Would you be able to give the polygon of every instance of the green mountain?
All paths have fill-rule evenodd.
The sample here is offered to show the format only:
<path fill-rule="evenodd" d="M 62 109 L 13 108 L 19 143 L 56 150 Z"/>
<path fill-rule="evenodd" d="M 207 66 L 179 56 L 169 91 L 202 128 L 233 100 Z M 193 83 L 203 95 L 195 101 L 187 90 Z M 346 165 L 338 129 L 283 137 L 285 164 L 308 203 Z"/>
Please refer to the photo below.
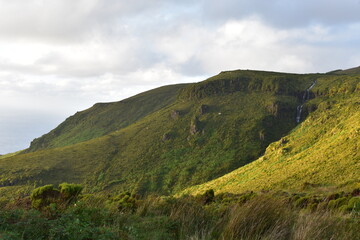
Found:
<path fill-rule="evenodd" d="M 70 117 L 53 130 L 39 138 L 33 140 L 27 152 L 31 152 L 42 149 L 66 146 L 106 135 L 114 131 L 125 127 L 135 122 L 143 117 L 164 107 L 173 103 L 176 99 L 176 92 L 186 86 L 186 84 L 179 84 L 177 85 L 166 86 L 142 93 L 124 100 L 118 102 L 108 103 L 97 103 L 92 107 L 82 112 L 78 112 L 74 115 Z"/>
<path fill-rule="evenodd" d="M 360 187 L 360 75 L 353 77 L 323 77 L 318 79 L 317 87 L 314 87 L 315 98 L 308 101 L 304 106 L 311 111 L 307 118 L 286 136 L 268 146 L 264 155 L 257 160 L 224 176 L 204 184 L 192 187 L 184 191 L 184 193 L 199 194 L 208 189 L 213 189 L 217 192 L 241 193 L 247 191 L 273 190 L 322 191 L 346 190 Z"/>
<path fill-rule="evenodd" d="M 84 183 L 88 192 L 131 189 L 139 193 L 156 192 L 165 194 L 177 192 L 187 187 L 213 180 L 240 167 L 237 171 L 245 171 L 250 168 L 265 169 L 269 173 L 276 167 L 283 168 L 283 165 L 269 164 L 273 161 L 279 161 L 288 166 L 293 158 L 308 159 L 304 147 L 314 150 L 312 161 L 319 167 L 318 174 L 329 170 L 322 166 L 322 161 L 329 162 L 332 155 L 324 150 L 335 146 L 320 137 L 332 129 L 333 121 L 342 125 L 347 131 L 340 136 L 352 136 L 354 130 L 347 126 L 359 127 L 356 116 L 360 86 L 359 75 L 349 75 L 344 73 L 312 74 L 296 74 L 243 70 L 223 72 L 200 83 L 167 86 L 149 91 L 116 103 L 98 104 L 69 118 L 49 133 L 33 141 L 29 149 L 13 156 L 9 155 L 0 159 L 0 185 L 2 190 L 40 183 L 45 184 L 67 182 Z M 344 149 L 351 149 L 359 144 L 357 138 L 349 141 L 350 145 L 345 144 L 340 137 L 337 142 L 344 145 L 339 150 L 343 157 L 338 156 L 344 167 L 353 168 L 352 162 L 358 164 L 358 155 L 349 150 L 347 155 Z M 292 187 L 291 181 L 285 186 L 286 173 L 294 175 L 303 168 L 294 166 L 293 172 L 289 171 L 278 173 L 283 181 L 278 184 L 271 178 L 264 178 L 268 185 L 253 185 L 255 190 L 275 186 Z M 349 183 L 341 180 L 324 182 L 324 178 L 319 177 L 318 182 L 303 178 L 312 184 L 355 184 L 359 173 L 356 173 Z M 213 181 L 212 185 L 198 186 L 194 189 L 202 189 L 212 186 L 217 190 L 223 187 Z M 257 178 L 252 169 L 244 173 L 250 178 Z M 273 152 L 279 142 L 286 145 L 285 150 L 281 147 Z M 324 153 L 328 154 L 329 158 L 320 158 Z M 321 144 L 316 149 L 312 147 L 315 143 Z M 337 173 L 351 174 L 338 169 Z M 317 139 L 312 133 L 319 132 Z M 281 161 L 277 156 L 281 152 Z M 241 190 L 250 189 L 244 186 Z M 333 178 L 341 178 L 335 174 Z M 309 166 L 308 173 L 313 166 Z M 298 116 L 300 124 L 296 121 Z"/>

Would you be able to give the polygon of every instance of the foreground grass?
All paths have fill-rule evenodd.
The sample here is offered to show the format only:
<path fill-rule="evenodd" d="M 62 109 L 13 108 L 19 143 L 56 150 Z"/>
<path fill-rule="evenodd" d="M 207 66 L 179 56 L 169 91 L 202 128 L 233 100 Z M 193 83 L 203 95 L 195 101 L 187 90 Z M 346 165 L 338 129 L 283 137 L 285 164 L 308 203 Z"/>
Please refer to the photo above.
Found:
<path fill-rule="evenodd" d="M 52 205 L 39 211 L 31 208 L 29 198 L 20 198 L 3 204 L 0 214 L 0 239 L 78 239 L 134 239 L 138 240 L 147 239 L 190 239 L 195 240 L 202 239 L 206 240 L 265 239 L 297 239 L 342 239 L 346 240 L 359 239 L 360 205 L 359 189 L 352 192 L 326 195 L 305 194 L 301 193 L 291 194 L 285 192 L 269 193 L 259 193 L 249 192 L 237 195 L 227 194 L 221 194 L 214 196 L 211 190 L 202 195 L 194 196 L 185 196 L 178 198 L 158 196 L 151 196 L 141 199 L 137 196 L 129 193 L 123 193 L 116 196 L 105 196 L 84 195 L 75 203 L 66 209 Z"/>

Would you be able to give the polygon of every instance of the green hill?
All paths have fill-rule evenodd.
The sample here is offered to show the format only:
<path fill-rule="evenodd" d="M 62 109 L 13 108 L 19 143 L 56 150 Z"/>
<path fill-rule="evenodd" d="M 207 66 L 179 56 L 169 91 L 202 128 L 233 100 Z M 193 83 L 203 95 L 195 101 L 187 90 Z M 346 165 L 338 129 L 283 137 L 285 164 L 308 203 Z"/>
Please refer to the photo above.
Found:
<path fill-rule="evenodd" d="M 27 152 L 32 152 L 41 149 L 59 147 L 65 146 L 85 141 L 105 135 L 114 131 L 132 124 L 143 117 L 164 107 L 172 103 L 176 100 L 176 92 L 186 86 L 186 84 L 178 84 L 174 85 L 166 86 L 142 93 L 124 100 L 118 102 L 106 103 L 98 103 L 86 110 L 77 113 L 66 120 L 53 130 L 39 138 L 33 140 Z"/>
<path fill-rule="evenodd" d="M 208 189 L 213 189 L 217 192 L 224 192 L 239 193 L 252 190 L 256 191 L 265 190 L 290 190 L 302 191 L 307 190 L 314 191 L 348 189 L 360 187 L 360 80 L 360 76 L 355 77 L 326 77 L 318 79 L 318 83 L 314 90 L 320 95 L 307 102 L 305 107 L 313 110 L 304 122 L 299 125 L 287 136 L 269 145 L 264 155 L 257 160 L 222 177 L 201 185 L 191 187 L 183 192 L 195 194 L 201 193 Z M 328 89 L 326 96 L 321 96 L 324 89 Z M 344 86 L 353 86 L 346 91 Z"/>
<path fill-rule="evenodd" d="M 173 193 L 193 185 L 209 181 L 256 160 L 268 149 L 265 156 L 269 155 L 272 142 L 292 136 L 307 123 L 308 119 L 299 126 L 295 120 L 298 105 L 303 104 L 304 93 L 316 81 L 315 87 L 305 96 L 311 100 L 304 105 L 301 117 L 302 121 L 310 112 L 310 119 L 317 114 L 327 116 L 322 109 L 329 105 L 336 116 L 332 119 L 348 119 L 356 108 L 356 103 L 360 87 L 358 76 L 348 76 L 328 74 L 290 74 L 282 73 L 238 70 L 225 72 L 201 82 L 193 84 L 169 86 L 149 91 L 118 103 L 98 104 L 89 109 L 74 115 L 48 134 L 34 141 L 26 153 L 22 153 L 0 159 L 0 184 L 2 191 L 28 185 L 67 182 L 84 183 L 88 192 L 105 190 L 112 191 L 130 189 L 142 194 L 148 192 Z M 326 121 L 317 128 L 308 130 L 313 132 L 331 128 Z M 346 113 L 336 105 L 343 104 L 350 112 Z M 308 135 L 302 142 L 314 141 Z M 258 164 L 259 160 L 243 169 L 247 169 Z M 344 154 L 350 162 L 355 160 Z M 286 154 L 296 153 L 292 149 Z"/>
<path fill-rule="evenodd" d="M 344 70 L 342 70 L 336 73 L 339 74 L 360 74 L 360 66 L 358 67 L 352 68 Z"/>

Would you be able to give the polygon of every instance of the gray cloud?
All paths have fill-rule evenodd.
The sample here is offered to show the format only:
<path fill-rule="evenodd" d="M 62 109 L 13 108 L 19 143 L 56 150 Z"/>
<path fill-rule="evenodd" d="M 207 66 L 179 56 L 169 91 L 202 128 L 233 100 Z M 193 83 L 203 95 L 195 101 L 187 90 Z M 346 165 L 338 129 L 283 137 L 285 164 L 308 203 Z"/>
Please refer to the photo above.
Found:
<path fill-rule="evenodd" d="M 221 1 L 209 0 L 196 1 L 140 0 L 129 1 L 117 0 L 0 0 L 0 97 L 8 100 L 0 103 L 0 114 L 14 109 L 27 115 L 17 115 L 23 119 L 29 119 L 28 123 L 12 121 L 18 117 L 1 115 L 0 129 L 13 129 L 14 135 L 20 137 L 13 124 L 32 125 L 38 137 L 45 132 L 30 115 L 41 115 L 50 122 L 58 122 L 77 111 L 91 106 L 96 102 L 117 101 L 148 89 L 168 84 L 199 81 L 224 70 L 239 69 L 256 69 L 291 72 L 325 72 L 334 69 L 358 66 L 360 59 L 360 33 L 359 0 L 345 0 L 341 1 L 329 0 L 276 0 L 272 1 L 258 0 L 225 0 Z M 6 137 L 3 133 L 0 139 L 3 143 Z M 0 143 L 0 153 L 9 150 L 1 149 Z M 8 130 L 6 135 L 13 137 Z M 25 147 L 22 143 L 17 149 Z"/>
<path fill-rule="evenodd" d="M 266 22 L 282 28 L 293 27 L 303 27 L 310 24 L 316 24 L 333 25 L 360 22 L 360 15 L 358 14 L 360 10 L 360 0 L 344 0 L 340 1 L 336 0 L 303 0 L 299 1 L 279 0 L 268 1 L 264 0 L 254 0 L 250 1 L 244 0 L 226 0 L 222 1 L 210 0 L 204 2 L 204 17 L 209 20 L 214 19 L 222 21 L 226 21 L 229 19 L 243 19 L 253 15 L 260 17 Z"/>

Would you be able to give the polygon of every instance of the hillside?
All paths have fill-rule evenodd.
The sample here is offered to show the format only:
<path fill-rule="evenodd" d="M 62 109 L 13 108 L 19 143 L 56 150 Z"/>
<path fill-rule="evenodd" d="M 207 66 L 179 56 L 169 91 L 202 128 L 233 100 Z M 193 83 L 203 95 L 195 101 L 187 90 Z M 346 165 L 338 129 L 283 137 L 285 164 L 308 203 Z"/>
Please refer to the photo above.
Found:
<path fill-rule="evenodd" d="M 350 76 L 315 74 L 293 74 L 238 70 L 225 72 L 199 83 L 187 85 L 177 85 L 153 90 L 135 97 L 131 101 L 106 104 L 99 104 L 68 119 L 56 129 L 39 139 L 34 141 L 29 153 L 22 153 L 0 159 L 1 190 L 6 191 L 10 188 L 28 185 L 67 182 L 84 183 L 87 192 L 106 191 L 117 191 L 130 189 L 139 193 L 156 192 L 164 194 L 174 193 L 187 187 L 214 179 L 252 162 L 262 156 L 267 148 L 266 157 L 270 150 L 269 144 L 289 135 L 293 136 L 308 120 L 300 125 L 295 121 L 298 106 L 304 104 L 304 96 L 310 100 L 303 106 L 300 121 L 304 120 L 310 111 L 312 116 L 321 113 L 322 106 L 327 103 L 335 115 L 344 119 L 348 118 L 336 104 L 345 104 L 351 111 L 355 111 L 360 85 L 358 76 Z M 315 129 L 308 130 L 314 132 L 330 126 L 312 125 Z M 245 167 L 257 166 L 258 161 Z M 305 91 L 316 82 L 313 89 Z M 308 141 L 310 134 L 301 141 Z M 346 161 L 356 161 L 350 158 Z"/>
<path fill-rule="evenodd" d="M 118 102 L 106 103 L 98 103 L 86 110 L 77 113 L 67 119 L 57 127 L 48 133 L 39 138 L 33 140 L 27 152 L 31 152 L 42 149 L 48 148 L 61 147 L 85 141 L 102 136 L 132 124 L 143 117 L 164 107 L 174 102 L 178 91 L 187 85 L 185 84 L 178 84 L 176 85 L 165 86 L 145 92 Z"/>
<path fill-rule="evenodd" d="M 315 92 L 325 89 L 328 84 L 335 85 L 339 84 L 357 87 L 354 91 L 347 91 L 339 87 L 337 92 L 334 88 L 328 88 L 331 93 L 325 97 L 317 97 L 307 102 L 305 108 L 317 110 L 311 112 L 307 119 L 299 125 L 287 136 L 278 141 L 273 143 L 268 146 L 264 155 L 257 160 L 226 175 L 202 185 L 192 187 L 183 192 L 194 194 L 201 193 L 208 189 L 214 189 L 216 193 L 224 192 L 239 193 L 247 191 L 273 190 L 314 191 L 348 189 L 360 187 L 360 96 L 359 91 L 360 76 L 354 78 L 341 78 L 337 77 L 327 78 L 319 78 L 317 86 L 313 88 Z"/>
<path fill-rule="evenodd" d="M 352 68 L 344 70 L 336 71 L 336 74 L 360 74 L 360 66 L 358 67 Z"/>

